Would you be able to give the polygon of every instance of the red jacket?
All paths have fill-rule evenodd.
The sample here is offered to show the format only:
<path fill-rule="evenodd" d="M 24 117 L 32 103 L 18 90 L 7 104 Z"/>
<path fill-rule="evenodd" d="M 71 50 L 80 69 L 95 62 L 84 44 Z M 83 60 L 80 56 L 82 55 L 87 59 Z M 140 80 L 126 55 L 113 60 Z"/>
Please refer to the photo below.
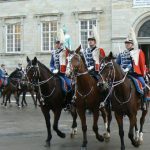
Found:
<path fill-rule="evenodd" d="M 143 78 L 146 74 L 146 70 L 145 59 L 145 57 L 144 53 L 141 49 L 137 51 L 133 54 L 133 57 L 132 56 L 132 55 L 131 55 L 133 63 L 133 68 L 134 72 L 136 72 L 138 74 L 143 76 Z"/>
<path fill-rule="evenodd" d="M 103 48 L 100 48 L 100 53 L 101 57 L 105 57 L 105 52 Z"/>

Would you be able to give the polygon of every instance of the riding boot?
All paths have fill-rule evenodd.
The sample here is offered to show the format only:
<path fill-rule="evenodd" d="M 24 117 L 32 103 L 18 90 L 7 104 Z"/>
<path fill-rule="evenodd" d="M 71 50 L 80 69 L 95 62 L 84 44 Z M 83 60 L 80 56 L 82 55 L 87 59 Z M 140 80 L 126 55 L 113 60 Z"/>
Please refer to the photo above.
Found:
<path fill-rule="evenodd" d="M 68 92 L 66 96 L 65 102 L 65 106 L 64 110 L 67 111 L 69 111 L 71 108 L 72 103 L 73 91 L 72 90 Z"/>

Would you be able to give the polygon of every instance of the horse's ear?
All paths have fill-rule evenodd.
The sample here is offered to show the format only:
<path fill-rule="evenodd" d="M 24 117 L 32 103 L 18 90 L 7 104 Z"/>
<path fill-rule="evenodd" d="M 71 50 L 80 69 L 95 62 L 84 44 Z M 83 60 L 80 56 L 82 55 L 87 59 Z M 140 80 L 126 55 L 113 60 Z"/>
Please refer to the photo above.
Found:
<path fill-rule="evenodd" d="M 108 56 L 107 58 L 110 60 L 115 59 L 116 59 L 113 54 L 112 51 L 111 51 Z"/>
<path fill-rule="evenodd" d="M 29 57 L 28 58 L 28 55 L 26 59 L 28 64 L 30 61 Z"/>
<path fill-rule="evenodd" d="M 34 64 L 37 64 L 37 57 L 34 57 L 34 61 L 33 59 Z"/>
<path fill-rule="evenodd" d="M 70 55 L 71 51 L 69 48 L 65 47 L 67 52 L 68 52 Z"/>
<path fill-rule="evenodd" d="M 79 53 L 81 49 L 81 45 L 74 51 L 78 54 Z"/>

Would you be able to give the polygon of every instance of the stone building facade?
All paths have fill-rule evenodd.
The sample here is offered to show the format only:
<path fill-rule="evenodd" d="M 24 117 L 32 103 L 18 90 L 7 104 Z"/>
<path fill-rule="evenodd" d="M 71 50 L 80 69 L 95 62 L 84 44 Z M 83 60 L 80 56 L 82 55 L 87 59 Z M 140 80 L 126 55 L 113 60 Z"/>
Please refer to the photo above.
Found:
<path fill-rule="evenodd" d="M 128 33 L 131 26 L 133 26 L 138 37 L 139 44 L 140 47 L 144 48 L 145 53 L 149 56 L 150 46 L 150 34 L 146 30 L 150 29 L 150 23 L 149 25 L 150 15 L 150 8 L 148 3 L 143 7 L 138 7 L 134 5 L 133 0 L 0 0 L 0 63 L 4 63 L 10 71 L 14 69 L 19 61 L 26 67 L 26 56 L 32 58 L 35 56 L 46 65 L 49 66 L 50 56 L 51 56 L 50 52 L 54 47 L 54 41 L 56 34 L 57 30 L 65 24 L 72 39 L 72 49 L 75 49 L 81 42 L 84 48 L 87 46 L 87 38 L 91 32 L 92 24 L 96 25 L 100 36 L 100 45 L 104 48 L 107 54 L 112 50 L 116 55 L 121 50 L 125 48 L 123 43 Z"/>

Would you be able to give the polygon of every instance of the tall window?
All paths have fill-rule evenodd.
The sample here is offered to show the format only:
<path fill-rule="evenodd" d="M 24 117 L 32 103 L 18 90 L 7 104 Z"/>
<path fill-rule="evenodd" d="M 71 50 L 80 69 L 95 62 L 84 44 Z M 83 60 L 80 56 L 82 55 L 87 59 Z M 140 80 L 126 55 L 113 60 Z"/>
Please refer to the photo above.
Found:
<path fill-rule="evenodd" d="M 50 22 L 43 22 L 42 25 L 42 34 L 41 32 L 42 36 L 41 34 L 42 40 L 41 38 L 42 43 L 41 48 L 42 46 L 42 51 L 49 51 L 54 49 L 55 43 L 55 39 L 57 35 L 57 21 L 52 21 Z"/>
<path fill-rule="evenodd" d="M 20 52 L 21 50 L 21 24 L 19 23 L 17 24 L 11 24 L 6 26 L 6 51 L 9 52 Z"/>
<path fill-rule="evenodd" d="M 92 32 L 92 26 L 95 25 L 96 27 L 96 20 L 94 19 L 90 19 L 92 20 L 81 20 L 80 23 L 80 36 L 81 40 L 80 38 L 82 46 L 85 50 L 88 46 L 88 36 L 89 38 Z"/>

